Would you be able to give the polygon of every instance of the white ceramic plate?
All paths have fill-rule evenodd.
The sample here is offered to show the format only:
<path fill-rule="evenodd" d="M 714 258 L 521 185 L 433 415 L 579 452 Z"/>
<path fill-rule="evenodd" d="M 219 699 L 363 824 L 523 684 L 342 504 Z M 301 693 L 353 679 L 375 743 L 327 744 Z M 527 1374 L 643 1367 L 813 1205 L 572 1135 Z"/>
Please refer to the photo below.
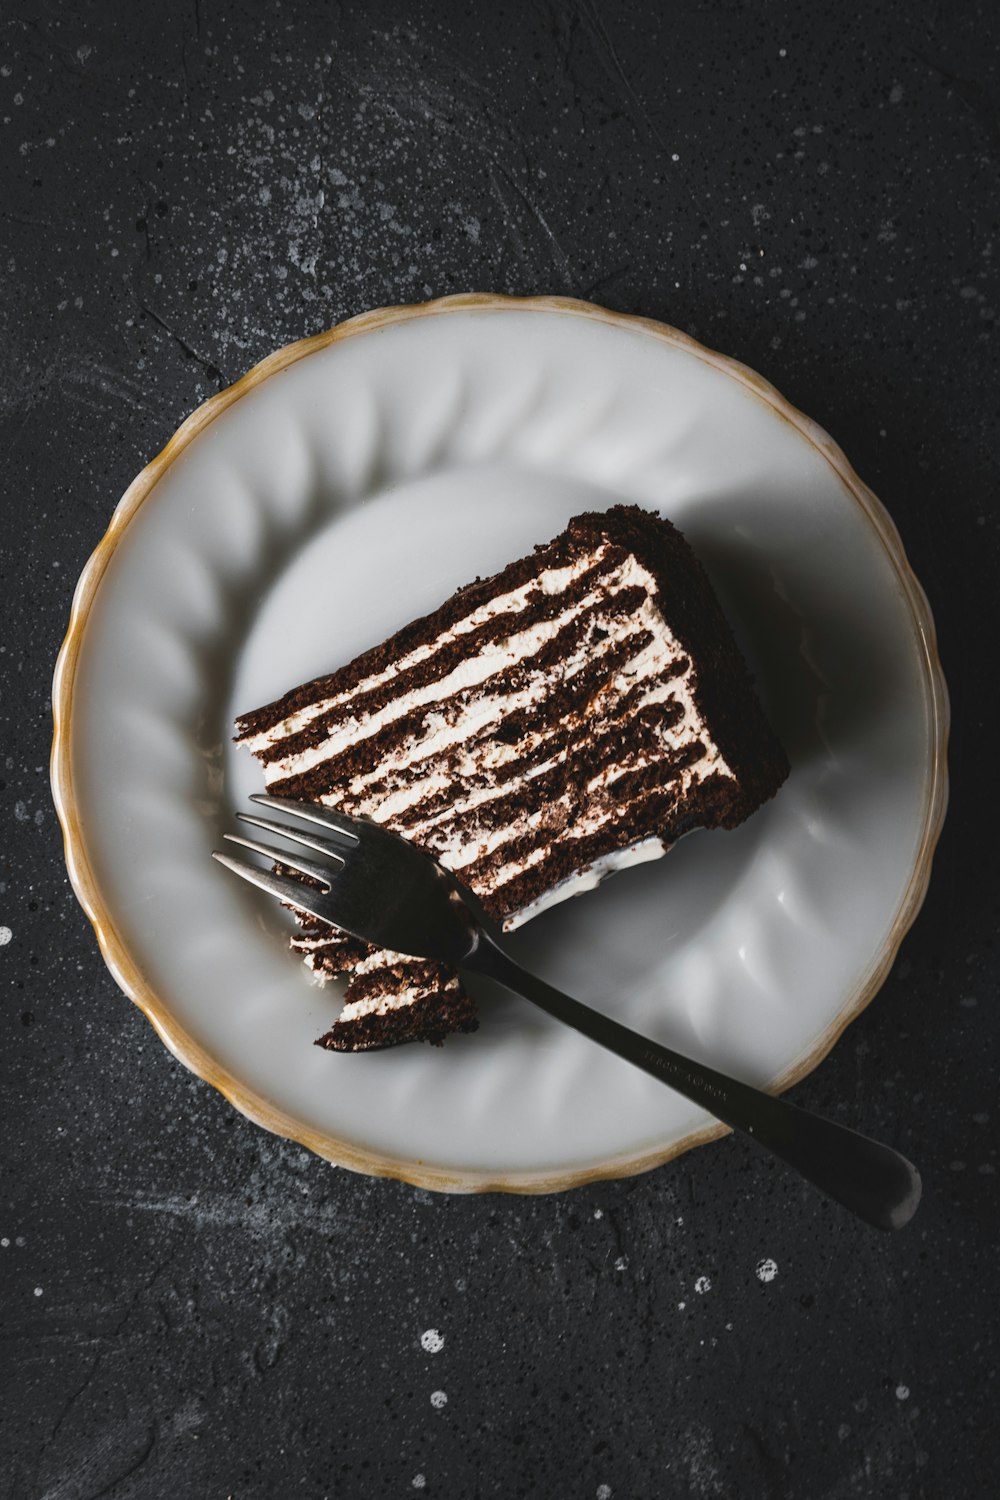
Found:
<path fill-rule="evenodd" d="M 758 377 L 669 328 L 560 299 L 459 298 L 368 315 L 276 355 L 193 415 L 127 493 L 80 583 L 56 678 L 53 777 L 72 877 L 115 976 L 180 1059 L 226 1093 L 250 1117 L 349 1167 L 443 1188 L 541 1190 L 644 1169 L 719 1131 L 709 1118 L 664 1087 L 512 998 L 487 994 L 478 1034 L 366 1056 L 335 1056 L 311 1045 L 340 1008 L 286 951 L 284 915 L 208 858 L 261 776 L 255 761 L 229 744 L 233 716 L 348 660 L 477 575 L 489 573 L 556 533 L 573 513 L 625 500 L 659 509 L 682 527 L 716 585 L 794 768 L 776 799 L 736 833 L 694 834 L 660 863 L 636 869 L 541 917 L 514 939 L 515 952 L 555 982 L 641 1031 L 756 1083 L 782 1087 L 811 1068 L 878 987 L 922 898 L 945 801 L 946 702 L 928 609 L 890 521 L 829 439 Z"/>

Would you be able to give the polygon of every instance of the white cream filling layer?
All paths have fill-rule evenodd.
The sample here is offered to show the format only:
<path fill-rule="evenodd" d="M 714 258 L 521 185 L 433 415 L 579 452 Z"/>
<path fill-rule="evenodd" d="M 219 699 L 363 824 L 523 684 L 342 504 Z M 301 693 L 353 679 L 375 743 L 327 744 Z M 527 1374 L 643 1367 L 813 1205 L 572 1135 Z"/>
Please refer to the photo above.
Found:
<path fill-rule="evenodd" d="M 520 911 L 503 922 L 504 931 L 513 931 L 557 904 L 598 887 L 605 877 L 621 870 L 660 858 L 667 852 L 668 848 L 658 837 L 652 837 L 625 849 L 611 852 L 595 861 L 585 870 L 577 873 L 555 886 Z"/>
<path fill-rule="evenodd" d="M 339 1024 L 369 1015 L 384 1015 L 390 1012 L 400 1010 L 429 995 L 457 991 L 460 987 L 460 980 L 455 975 L 442 985 L 413 986 L 387 994 L 376 995 L 346 1004 L 338 1017 Z"/>
<path fill-rule="evenodd" d="M 533 593 L 538 592 L 548 595 L 563 593 L 578 578 L 603 559 L 608 547 L 604 543 L 592 553 L 582 556 L 562 568 L 546 570 L 517 589 L 488 601 L 431 642 L 423 644 L 379 673 L 362 680 L 347 692 L 314 703 L 288 717 L 279 724 L 242 742 L 255 754 L 276 742 L 299 732 L 315 719 L 401 675 L 431 657 L 457 637 L 467 634 L 503 614 L 519 612 Z"/>
<path fill-rule="evenodd" d="M 443 984 L 413 985 L 384 994 L 376 994 L 344 1005 L 338 1017 L 338 1023 L 373 1014 L 384 1015 L 391 1011 L 403 1009 L 426 996 L 460 990 L 460 980 L 454 974 Z M 337 946 L 336 937 L 292 938 L 292 948 L 306 954 L 305 961 L 320 984 L 325 984 L 332 976 L 322 969 L 316 967 L 316 960 L 322 956 L 320 949 Z M 374 973 L 399 965 L 407 965 L 413 962 L 411 957 L 389 950 L 378 949 L 350 968 L 353 977 Z"/>

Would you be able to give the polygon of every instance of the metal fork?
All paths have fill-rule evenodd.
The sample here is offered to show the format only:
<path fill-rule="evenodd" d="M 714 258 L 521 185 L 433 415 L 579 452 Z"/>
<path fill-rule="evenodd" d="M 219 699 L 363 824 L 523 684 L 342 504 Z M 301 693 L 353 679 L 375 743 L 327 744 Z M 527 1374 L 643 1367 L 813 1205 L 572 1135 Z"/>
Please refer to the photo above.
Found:
<path fill-rule="evenodd" d="M 744 1133 L 865 1221 L 883 1230 L 898 1230 L 910 1220 L 920 1200 L 920 1174 L 903 1155 L 850 1129 L 731 1078 L 632 1031 L 611 1018 L 567 996 L 518 965 L 499 945 L 500 931 L 475 897 L 458 880 L 405 838 L 370 820 L 351 818 L 323 806 L 258 795 L 250 800 L 297 821 L 240 813 L 241 820 L 298 845 L 310 853 L 290 853 L 250 838 L 227 834 L 224 838 L 321 883 L 314 887 L 216 851 L 212 856 L 237 874 L 286 903 L 375 946 L 489 976 L 634 1065 L 655 1076 L 729 1126 Z"/>

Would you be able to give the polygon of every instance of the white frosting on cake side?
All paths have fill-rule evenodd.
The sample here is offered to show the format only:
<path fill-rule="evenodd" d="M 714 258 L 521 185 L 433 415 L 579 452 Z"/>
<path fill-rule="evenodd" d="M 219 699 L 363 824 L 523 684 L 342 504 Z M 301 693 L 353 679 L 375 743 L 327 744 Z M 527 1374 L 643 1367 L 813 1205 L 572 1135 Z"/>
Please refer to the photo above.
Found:
<path fill-rule="evenodd" d="M 557 904 L 598 887 L 607 876 L 630 867 L 661 858 L 671 848 L 658 838 L 653 837 L 621 850 L 611 852 L 595 861 L 587 868 L 565 880 L 502 923 L 504 931 L 513 931 Z"/>

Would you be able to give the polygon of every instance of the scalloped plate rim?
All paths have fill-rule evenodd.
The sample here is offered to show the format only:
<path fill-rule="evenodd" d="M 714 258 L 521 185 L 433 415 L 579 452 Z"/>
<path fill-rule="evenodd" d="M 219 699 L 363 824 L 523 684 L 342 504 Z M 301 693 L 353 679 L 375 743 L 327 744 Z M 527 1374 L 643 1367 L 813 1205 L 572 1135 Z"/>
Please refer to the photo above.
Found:
<path fill-rule="evenodd" d="M 926 895 L 933 856 L 947 808 L 949 704 L 929 602 L 907 559 L 897 528 L 884 507 L 824 429 L 786 400 L 770 382 L 733 358 L 711 350 L 687 334 L 655 319 L 620 313 L 578 299 L 556 296 L 516 297 L 487 293 L 461 293 L 423 303 L 392 306 L 366 312 L 272 352 L 232 385 L 206 400 L 182 422 L 157 456 L 133 479 L 115 508 L 107 529 L 84 568 L 74 592 L 69 625 L 57 659 L 53 684 L 53 736 L 50 765 L 53 799 L 63 833 L 67 869 L 75 894 L 94 928 L 104 961 L 119 987 L 140 1008 L 171 1053 L 255 1124 L 303 1146 L 332 1163 L 367 1175 L 400 1180 L 424 1189 L 454 1192 L 546 1193 L 648 1171 L 729 1132 L 722 1124 L 697 1130 L 662 1149 L 610 1159 L 588 1168 L 556 1174 L 449 1171 L 422 1162 L 364 1151 L 323 1132 L 307 1128 L 228 1072 L 184 1030 L 163 1000 L 149 986 L 118 933 L 111 914 L 103 902 L 86 854 L 75 798 L 71 764 L 73 686 L 87 620 L 107 565 L 125 530 L 172 463 L 205 427 L 237 400 L 280 371 L 335 342 L 416 318 L 460 312 L 540 311 L 603 321 L 617 327 L 641 331 L 683 350 L 733 378 L 797 430 L 832 467 L 871 526 L 895 570 L 921 646 L 922 679 L 928 702 L 931 742 L 919 848 L 886 941 L 872 958 L 866 975 L 844 998 L 841 1009 L 809 1053 L 771 1082 L 771 1091 L 780 1093 L 809 1074 L 877 994 Z"/>

